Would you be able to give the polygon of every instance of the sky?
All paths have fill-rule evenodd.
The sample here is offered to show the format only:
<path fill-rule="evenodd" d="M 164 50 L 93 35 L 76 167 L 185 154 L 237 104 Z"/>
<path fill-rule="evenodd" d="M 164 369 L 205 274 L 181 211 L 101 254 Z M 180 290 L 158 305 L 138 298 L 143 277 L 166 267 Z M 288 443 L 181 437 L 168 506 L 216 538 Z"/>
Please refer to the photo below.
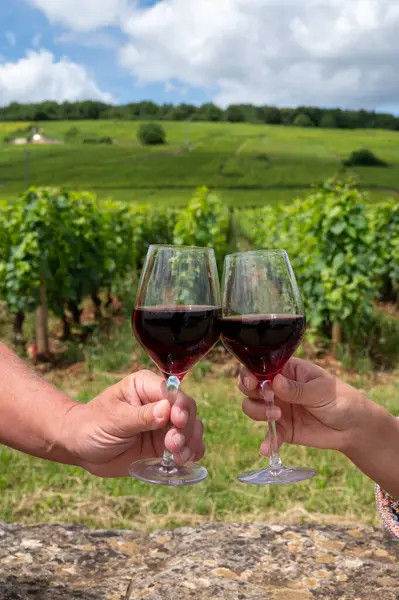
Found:
<path fill-rule="evenodd" d="M 307 105 L 373 109 L 399 114 L 399 0 L 0 0 L 0 106 L 13 102 L 28 102 L 97 99 L 112 103 L 124 103 L 150 99 L 157 102 L 202 104 L 211 101 L 223 107 L 235 102 L 287 106 Z"/>

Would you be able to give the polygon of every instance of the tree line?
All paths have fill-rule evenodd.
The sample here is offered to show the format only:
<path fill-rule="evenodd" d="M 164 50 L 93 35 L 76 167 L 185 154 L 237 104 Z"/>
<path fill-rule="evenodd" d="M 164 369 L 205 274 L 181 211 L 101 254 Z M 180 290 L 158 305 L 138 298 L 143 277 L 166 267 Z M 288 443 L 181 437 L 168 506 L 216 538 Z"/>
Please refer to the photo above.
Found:
<path fill-rule="evenodd" d="M 237 123 L 242 122 L 258 124 L 283 125 L 295 125 L 303 127 L 310 127 L 348 129 L 356 129 L 367 128 L 399 131 L 399 117 L 391 114 L 362 110 L 345 110 L 338 108 L 322 108 L 302 106 L 295 108 L 280 108 L 272 106 L 256 106 L 249 104 L 234 104 L 223 109 L 210 102 L 199 106 L 183 103 L 178 105 L 168 104 L 157 104 L 151 101 L 145 101 L 123 105 L 111 105 L 96 101 L 87 100 L 79 102 L 66 102 L 60 103 L 49 101 L 33 104 L 21 104 L 14 102 L 4 107 L 0 107 L 0 121 L 35 121 L 96 120 L 100 119 L 119 120 L 152 120 L 226 122 Z"/>

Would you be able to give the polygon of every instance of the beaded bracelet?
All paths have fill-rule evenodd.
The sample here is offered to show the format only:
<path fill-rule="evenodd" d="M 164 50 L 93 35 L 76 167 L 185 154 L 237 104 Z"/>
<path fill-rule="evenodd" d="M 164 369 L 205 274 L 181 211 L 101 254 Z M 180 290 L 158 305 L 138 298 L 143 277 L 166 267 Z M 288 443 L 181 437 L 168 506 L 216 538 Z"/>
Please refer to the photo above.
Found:
<path fill-rule="evenodd" d="M 375 492 L 376 490 L 376 497 L 377 507 L 383 521 L 388 530 L 396 537 L 399 538 L 399 501 L 394 498 L 384 491 L 376 484 Z"/>

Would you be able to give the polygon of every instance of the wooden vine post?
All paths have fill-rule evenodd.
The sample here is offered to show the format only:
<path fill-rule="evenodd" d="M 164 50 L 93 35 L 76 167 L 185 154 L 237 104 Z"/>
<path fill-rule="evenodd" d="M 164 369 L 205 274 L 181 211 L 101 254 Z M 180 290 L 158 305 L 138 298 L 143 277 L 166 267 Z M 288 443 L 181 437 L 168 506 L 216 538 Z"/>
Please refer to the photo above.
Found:
<path fill-rule="evenodd" d="M 340 323 L 336 322 L 335 322 L 332 327 L 332 353 L 335 358 L 338 358 L 339 349 L 341 345 L 343 340 L 342 327 Z"/>
<path fill-rule="evenodd" d="M 45 282 L 43 273 L 40 274 L 40 305 L 36 311 L 36 341 L 38 357 L 48 359 L 50 352 L 49 347 L 48 324 L 48 318 L 47 303 Z"/>

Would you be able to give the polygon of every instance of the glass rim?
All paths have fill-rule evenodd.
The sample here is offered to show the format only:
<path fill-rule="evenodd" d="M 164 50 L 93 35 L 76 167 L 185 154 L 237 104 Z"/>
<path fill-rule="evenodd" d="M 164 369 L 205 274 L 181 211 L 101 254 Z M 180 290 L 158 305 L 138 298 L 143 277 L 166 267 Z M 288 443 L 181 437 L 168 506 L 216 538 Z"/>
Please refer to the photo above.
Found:
<path fill-rule="evenodd" d="M 252 251 L 240 252 L 231 253 L 225 256 L 225 260 L 231 257 L 234 257 L 244 255 L 249 255 L 270 254 L 284 254 L 288 256 L 288 254 L 286 250 L 282 249 L 265 249 L 261 250 L 256 250 Z"/>
<path fill-rule="evenodd" d="M 153 248 L 160 249 L 164 248 L 167 249 L 183 249 L 188 250 L 203 251 L 205 250 L 214 252 L 214 248 L 210 247 L 190 246 L 183 245 L 163 244 L 150 244 L 149 246 L 149 250 Z"/>

